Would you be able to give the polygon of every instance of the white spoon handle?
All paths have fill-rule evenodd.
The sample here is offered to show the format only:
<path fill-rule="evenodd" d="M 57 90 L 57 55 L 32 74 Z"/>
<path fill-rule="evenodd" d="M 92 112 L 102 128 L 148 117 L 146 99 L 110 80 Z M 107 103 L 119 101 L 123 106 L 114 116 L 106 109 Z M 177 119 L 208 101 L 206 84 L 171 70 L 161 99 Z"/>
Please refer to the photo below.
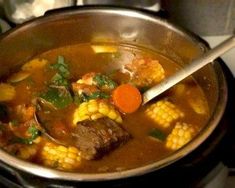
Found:
<path fill-rule="evenodd" d="M 145 104 L 149 101 L 162 93 L 187 77 L 203 67 L 217 58 L 226 52 L 234 47 L 235 47 L 235 36 L 233 36 L 218 45 L 214 48 L 208 51 L 198 58 L 194 60 L 189 64 L 187 65 L 182 69 L 177 72 L 171 76 L 167 78 L 158 84 L 147 90 L 143 95 L 143 100 L 142 104 L 144 105 Z"/>

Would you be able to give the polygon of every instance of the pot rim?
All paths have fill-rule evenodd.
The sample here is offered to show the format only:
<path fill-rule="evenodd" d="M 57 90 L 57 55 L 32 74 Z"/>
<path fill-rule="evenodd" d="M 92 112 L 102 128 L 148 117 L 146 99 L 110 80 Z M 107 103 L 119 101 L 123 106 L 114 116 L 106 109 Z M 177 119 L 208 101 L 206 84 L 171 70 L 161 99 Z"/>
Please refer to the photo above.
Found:
<path fill-rule="evenodd" d="M 122 171 L 118 172 L 100 173 L 89 173 L 67 172 L 57 170 L 45 167 L 39 165 L 24 161 L 15 157 L 0 149 L 0 160 L 5 163 L 13 167 L 31 174 L 42 177 L 47 178 L 66 180 L 75 181 L 99 181 L 112 180 L 142 175 L 162 168 L 180 159 L 188 154 L 198 147 L 212 132 L 216 127 L 220 120 L 224 112 L 226 106 L 227 100 L 227 87 L 226 83 L 225 78 L 221 69 L 220 65 L 216 65 L 219 72 L 218 76 L 222 79 L 217 79 L 222 81 L 219 84 L 219 88 L 220 90 L 217 103 L 217 107 L 212 114 L 210 119 L 208 121 L 208 125 L 204 127 L 198 135 L 190 142 L 180 149 L 176 151 L 170 155 L 162 159 L 147 165 L 132 169 Z M 40 17 L 33 20 L 25 23 L 3 34 L 0 38 L 0 42 L 8 35 L 14 34 L 15 31 L 27 29 L 27 28 L 36 24 L 44 23 L 46 21 L 55 20 L 63 18 L 70 15 L 76 14 L 93 13 L 97 14 L 102 13 L 109 14 L 109 13 L 118 15 L 138 18 L 143 20 L 147 20 L 152 22 L 161 24 L 183 36 L 200 46 L 204 50 L 208 50 L 208 47 L 202 39 L 196 35 L 171 23 L 164 19 L 158 17 L 151 14 L 144 13 L 143 11 L 137 9 L 123 8 L 119 7 L 101 6 L 96 7 L 94 6 L 88 7 L 80 7 L 73 10 L 57 11 L 49 14 L 44 17 Z"/>

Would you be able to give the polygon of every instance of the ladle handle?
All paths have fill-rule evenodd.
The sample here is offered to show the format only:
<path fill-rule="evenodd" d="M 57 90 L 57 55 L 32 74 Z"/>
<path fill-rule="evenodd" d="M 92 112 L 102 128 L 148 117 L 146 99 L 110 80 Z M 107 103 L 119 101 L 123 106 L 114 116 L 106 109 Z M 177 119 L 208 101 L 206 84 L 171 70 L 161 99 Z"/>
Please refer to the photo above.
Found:
<path fill-rule="evenodd" d="M 181 81 L 195 72 L 214 60 L 226 52 L 234 47 L 235 47 L 235 36 L 232 36 L 218 45 L 214 48 L 208 51 L 202 55 L 198 58 L 194 60 L 189 64 L 184 67 L 184 68 L 179 70 L 178 72 L 167 78 L 158 84 L 147 90 L 143 95 L 143 100 L 142 104 L 144 105 L 145 104 L 149 101 L 162 93 L 168 89 Z"/>

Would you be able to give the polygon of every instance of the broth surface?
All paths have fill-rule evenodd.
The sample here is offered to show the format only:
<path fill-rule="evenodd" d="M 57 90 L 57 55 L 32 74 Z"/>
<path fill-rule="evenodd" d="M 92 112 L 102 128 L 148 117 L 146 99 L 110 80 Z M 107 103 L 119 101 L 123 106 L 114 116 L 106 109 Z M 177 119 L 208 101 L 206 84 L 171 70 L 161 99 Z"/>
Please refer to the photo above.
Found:
<path fill-rule="evenodd" d="M 196 132 L 191 135 L 194 137 L 206 123 L 209 117 L 209 111 L 205 96 L 202 90 L 192 77 L 190 77 L 144 106 L 141 106 L 136 112 L 129 114 L 120 112 L 123 122 L 119 125 L 131 135 L 131 138 L 125 143 L 107 153 L 100 158 L 92 160 L 81 159 L 81 163 L 73 171 L 92 173 L 101 172 L 119 171 L 142 166 L 164 158 L 176 150 L 165 146 L 168 138 L 177 123 L 183 123 L 190 124 Z M 69 82 L 75 82 L 83 77 L 82 76 L 90 72 L 101 73 L 107 75 L 118 84 L 129 83 L 131 79 L 129 73 L 125 70 L 125 66 L 136 60 L 141 59 L 148 61 L 157 60 L 165 71 L 165 78 L 181 68 L 176 63 L 160 54 L 137 47 L 126 45 L 111 45 L 110 49 L 103 52 L 96 52 L 91 44 L 79 44 L 51 50 L 37 56 L 35 59 L 45 59 L 51 64 L 56 63 L 58 56 L 63 56 L 69 68 L 70 73 Z M 12 100 L 2 103 L 10 108 L 10 122 L 18 118 L 14 109 L 18 106 L 24 104 L 27 106 L 32 104 L 32 99 L 45 91 L 48 86 L 48 82 L 56 73 L 56 71 L 47 66 L 33 72 L 30 76 L 23 80 L 12 84 L 14 86 L 16 95 Z M 146 110 L 153 104 L 162 100 L 166 100 L 173 104 L 183 113 L 182 117 L 177 118 L 171 122 L 169 126 L 165 127 L 160 125 L 146 114 Z M 70 105 L 52 112 L 41 114 L 49 122 L 60 121 L 67 126 L 66 131 L 72 131 L 72 124 L 73 114 L 78 105 L 71 103 Z M 25 160 L 27 160 L 54 168 L 58 167 L 44 164 L 42 159 L 36 155 Z M 164 139 L 162 140 L 150 135 L 150 131 L 157 129 L 160 133 L 164 135 Z M 1 146 L 8 151 L 19 157 L 17 152 L 12 152 L 11 144 Z M 25 130 L 14 128 L 19 132 L 18 136 L 25 136 Z M 42 150 L 43 144 L 47 141 L 42 141 L 37 148 L 37 153 Z M 7 78 L 1 81 L 9 83 L 9 79 L 13 73 L 11 73 Z M 55 134 L 62 131 L 53 127 Z M 140 91 L 147 88 L 137 87 Z M 191 102 L 199 101 L 196 105 Z M 22 147 L 17 144 L 18 149 Z M 61 138 L 58 133 L 57 138 Z M 26 147 L 32 147 L 31 144 Z M 103 46 L 110 46 L 101 44 Z M 100 44 L 94 44 L 99 46 Z"/>

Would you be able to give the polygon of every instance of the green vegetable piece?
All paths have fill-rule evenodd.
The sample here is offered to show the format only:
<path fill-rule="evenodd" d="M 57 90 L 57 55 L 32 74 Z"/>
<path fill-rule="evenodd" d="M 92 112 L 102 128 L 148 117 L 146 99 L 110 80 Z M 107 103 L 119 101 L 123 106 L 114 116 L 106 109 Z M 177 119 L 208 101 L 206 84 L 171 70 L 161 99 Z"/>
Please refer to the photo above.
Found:
<path fill-rule="evenodd" d="M 28 131 L 27 129 L 28 133 L 32 136 L 28 138 L 24 138 L 18 137 L 14 138 L 13 142 L 25 144 L 29 145 L 33 144 L 33 142 L 37 137 L 41 135 L 41 132 L 37 129 L 35 125 L 31 125 L 28 129 Z"/>
<path fill-rule="evenodd" d="M 74 97 L 74 101 L 76 105 L 79 105 L 84 102 L 87 102 L 89 99 L 88 95 L 84 94 L 86 93 L 82 93 L 79 95 L 76 94 Z"/>
<path fill-rule="evenodd" d="M 84 94 L 86 93 L 81 93 L 80 95 L 76 95 L 74 96 L 74 100 L 75 104 L 79 105 L 83 102 L 86 102 L 92 99 L 105 99 L 110 98 L 110 95 L 106 93 L 100 91 L 96 91 L 98 92 L 95 92 L 90 95 Z"/>
<path fill-rule="evenodd" d="M 65 87 L 63 88 L 53 88 L 49 87 L 46 93 L 41 94 L 41 96 L 40 97 L 47 101 L 57 108 L 61 109 L 66 107 L 73 102 L 73 101 L 72 97 L 70 93 Z"/>
<path fill-rule="evenodd" d="M 110 95 L 106 93 L 100 91 L 96 91 L 98 92 L 95 92 L 88 96 L 89 101 L 90 100 L 92 99 L 96 99 L 100 98 L 101 99 L 105 99 L 110 98 Z"/>
<path fill-rule="evenodd" d="M 58 73 L 56 73 L 52 78 L 51 80 L 52 84 L 59 86 L 66 86 L 66 88 L 69 84 L 67 80 L 68 79 L 66 79 L 63 77 Z"/>
<path fill-rule="evenodd" d="M 158 129 L 154 128 L 149 132 L 149 136 L 150 136 L 157 139 L 161 141 L 164 141 L 166 139 L 166 135 L 161 131 Z"/>
<path fill-rule="evenodd" d="M 98 87 L 101 87 L 106 86 L 111 89 L 115 89 L 113 88 L 117 87 L 117 83 L 110 79 L 108 76 L 100 74 L 96 74 L 98 75 L 94 76 L 93 81 L 95 81 L 97 83 Z"/>
<path fill-rule="evenodd" d="M 57 63 L 51 65 L 52 68 L 58 71 L 59 74 L 64 78 L 68 78 L 70 76 L 69 67 L 67 63 L 65 63 L 65 60 L 63 56 L 58 56 L 57 61 Z"/>

